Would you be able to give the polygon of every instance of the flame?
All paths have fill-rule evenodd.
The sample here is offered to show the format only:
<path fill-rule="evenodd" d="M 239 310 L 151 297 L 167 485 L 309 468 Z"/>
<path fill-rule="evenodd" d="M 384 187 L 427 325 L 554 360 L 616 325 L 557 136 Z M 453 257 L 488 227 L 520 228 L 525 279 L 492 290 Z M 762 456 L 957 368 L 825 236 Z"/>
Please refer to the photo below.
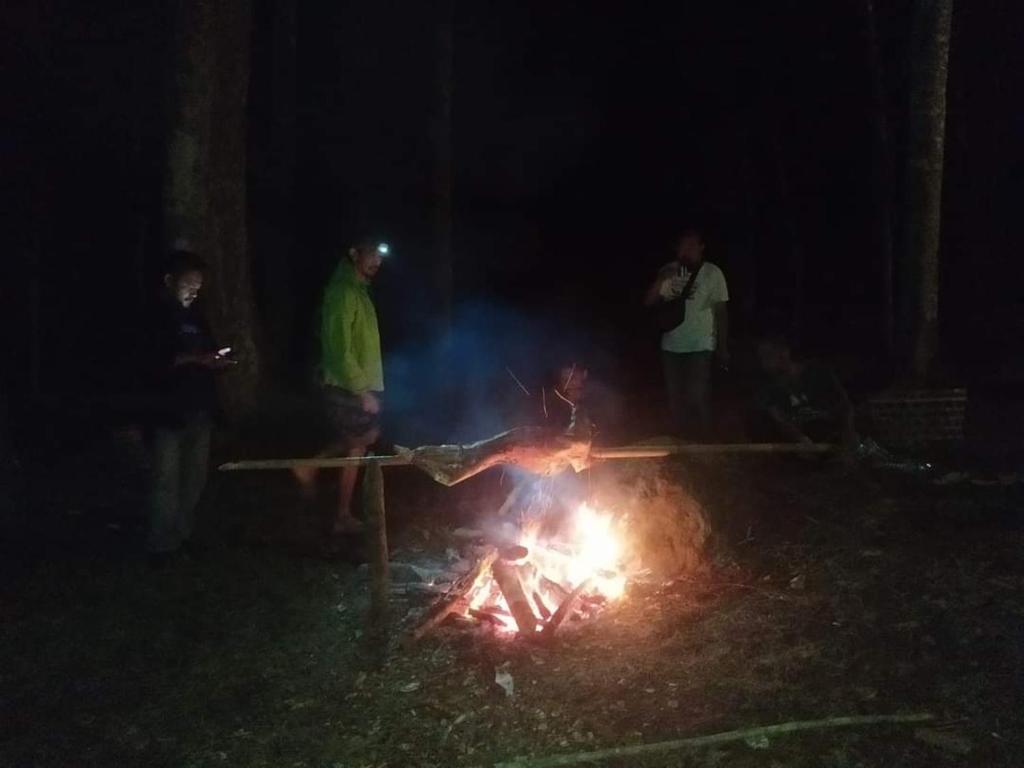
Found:
<path fill-rule="evenodd" d="M 579 549 L 571 561 L 569 580 L 572 584 L 577 585 L 587 579 L 593 579 L 599 592 L 609 599 L 617 599 L 622 596 L 625 586 L 625 576 L 620 573 L 621 545 L 612 528 L 612 515 L 599 513 L 586 504 L 581 504 L 576 513 L 574 522 L 576 530 L 575 540 L 579 543 Z"/>
<path fill-rule="evenodd" d="M 527 524 L 520 533 L 516 543 L 526 548 L 527 556 L 515 562 L 525 595 L 530 601 L 539 627 L 562 604 L 569 593 L 584 584 L 579 597 L 599 601 L 616 601 L 624 595 L 627 579 L 623 566 L 624 551 L 614 516 L 584 503 L 577 507 L 561 533 L 551 538 L 541 537 L 537 524 Z M 488 571 L 482 575 L 470 593 L 469 609 L 486 611 L 495 617 L 497 629 L 513 633 L 519 629 L 501 589 Z"/>

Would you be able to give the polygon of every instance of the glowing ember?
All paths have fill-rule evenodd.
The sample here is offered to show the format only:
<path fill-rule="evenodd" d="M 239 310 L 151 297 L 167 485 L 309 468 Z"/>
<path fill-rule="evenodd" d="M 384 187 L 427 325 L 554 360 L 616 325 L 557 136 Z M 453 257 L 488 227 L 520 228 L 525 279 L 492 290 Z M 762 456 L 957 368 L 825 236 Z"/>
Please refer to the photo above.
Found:
<path fill-rule="evenodd" d="M 520 629 L 513 614 L 523 618 L 532 613 L 536 626 L 524 629 L 528 633 L 540 629 L 576 589 L 580 587 L 579 602 L 591 608 L 619 599 L 625 592 L 626 578 L 623 568 L 623 551 L 614 516 L 581 503 L 557 535 L 541 536 L 537 520 L 527 523 L 514 543 L 526 551 L 525 556 L 502 567 L 503 583 L 516 593 L 516 611 L 511 610 L 505 593 L 491 571 L 483 573 L 469 593 L 469 611 L 477 615 L 489 614 L 500 631 L 514 632 Z M 517 579 L 522 592 L 520 597 L 514 583 L 509 586 L 508 579 Z M 530 604 L 527 612 L 522 603 L 522 597 Z"/>

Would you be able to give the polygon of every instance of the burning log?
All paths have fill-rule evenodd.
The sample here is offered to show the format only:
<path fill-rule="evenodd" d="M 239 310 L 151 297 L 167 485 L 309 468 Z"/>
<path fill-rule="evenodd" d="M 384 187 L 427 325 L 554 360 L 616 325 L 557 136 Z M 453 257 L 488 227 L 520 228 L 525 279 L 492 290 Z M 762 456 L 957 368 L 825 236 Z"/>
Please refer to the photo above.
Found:
<path fill-rule="evenodd" d="M 493 625 L 498 628 L 504 628 L 506 625 L 502 618 L 493 612 L 479 609 L 470 608 L 468 611 L 468 615 L 479 620 Z"/>
<path fill-rule="evenodd" d="M 550 610 L 546 605 L 542 597 L 539 592 L 535 591 L 532 594 L 533 600 L 538 612 L 542 619 L 546 622 L 550 620 L 552 615 Z"/>
<path fill-rule="evenodd" d="M 491 572 L 502 593 L 515 620 L 520 634 L 526 636 L 535 634 L 536 630 L 537 619 L 524 590 L 517 567 L 508 563 L 498 560 L 492 565 Z"/>
<path fill-rule="evenodd" d="M 489 552 L 481 557 L 473 568 L 457 580 L 443 596 L 436 601 L 409 636 L 409 641 L 417 641 L 454 613 L 464 614 L 469 611 L 469 594 L 477 584 L 482 576 L 488 571 L 497 558 L 497 549 L 491 548 Z"/>
<path fill-rule="evenodd" d="M 552 618 L 546 623 L 541 634 L 543 640 L 548 641 L 552 638 L 558 628 L 571 613 L 575 603 L 582 591 L 588 587 L 590 580 L 589 579 L 580 583 L 559 606 Z"/>
<path fill-rule="evenodd" d="M 519 545 L 512 545 L 503 547 L 499 551 L 499 556 L 504 561 L 513 562 L 524 559 L 529 555 L 529 551 L 525 546 Z"/>
<path fill-rule="evenodd" d="M 557 582 L 545 576 L 541 576 L 541 585 L 548 591 L 558 596 L 560 602 L 563 602 L 569 598 L 571 591 L 567 589 Z"/>

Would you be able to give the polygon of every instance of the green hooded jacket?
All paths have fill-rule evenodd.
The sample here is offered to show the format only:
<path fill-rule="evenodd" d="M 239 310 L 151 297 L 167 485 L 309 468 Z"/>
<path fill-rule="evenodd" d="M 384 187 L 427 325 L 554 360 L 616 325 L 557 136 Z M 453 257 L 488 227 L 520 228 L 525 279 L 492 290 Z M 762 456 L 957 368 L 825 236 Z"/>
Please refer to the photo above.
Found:
<path fill-rule="evenodd" d="M 334 272 L 325 290 L 321 311 L 321 368 L 324 383 L 358 394 L 369 391 L 383 391 L 384 387 L 380 339 L 376 312 L 367 284 L 359 279 L 351 261 L 345 258 Z"/>

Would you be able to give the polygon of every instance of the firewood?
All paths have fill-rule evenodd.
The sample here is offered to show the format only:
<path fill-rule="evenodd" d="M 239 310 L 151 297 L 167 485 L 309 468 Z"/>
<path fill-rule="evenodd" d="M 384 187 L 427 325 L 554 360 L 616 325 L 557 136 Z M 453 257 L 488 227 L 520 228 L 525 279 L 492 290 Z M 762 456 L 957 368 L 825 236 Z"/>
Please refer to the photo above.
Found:
<path fill-rule="evenodd" d="M 482 609 L 469 609 L 469 615 L 474 618 L 501 629 L 507 629 L 510 625 L 510 621 L 506 621 L 502 614 Z M 510 614 L 507 618 L 511 620 Z"/>
<path fill-rule="evenodd" d="M 543 641 L 549 641 L 554 635 L 558 628 L 568 617 L 572 611 L 577 598 L 581 593 L 589 584 L 589 579 L 582 582 L 570 592 L 568 597 L 561 603 L 553 616 L 545 625 L 541 633 Z"/>
<path fill-rule="evenodd" d="M 534 603 L 539 614 L 543 620 L 545 622 L 549 621 L 552 615 L 550 610 L 546 605 L 542 597 L 539 592 L 534 591 L 532 595 Z"/>
<path fill-rule="evenodd" d="M 558 596 L 559 602 L 565 601 L 571 593 L 571 590 L 567 589 L 557 582 L 545 576 L 541 576 L 541 585 L 547 590 L 554 593 Z"/>
<path fill-rule="evenodd" d="M 512 615 L 508 610 L 497 604 L 482 605 L 478 608 L 473 610 L 488 614 L 503 619 L 513 619 Z"/>
<path fill-rule="evenodd" d="M 529 550 L 524 546 L 518 545 L 511 545 L 500 548 L 499 553 L 500 558 L 505 561 L 512 562 L 526 558 L 529 554 Z"/>
<path fill-rule="evenodd" d="M 453 583 L 449 590 L 434 603 L 406 639 L 407 644 L 417 641 L 441 623 L 453 613 L 466 613 L 469 609 L 469 600 L 468 595 L 497 558 L 497 549 L 491 548 L 489 552 L 481 557 L 472 569 Z"/>
<path fill-rule="evenodd" d="M 491 571 L 503 595 L 516 622 L 520 635 L 530 636 L 536 633 L 537 618 L 524 591 L 516 566 L 497 560 L 492 566 Z"/>

